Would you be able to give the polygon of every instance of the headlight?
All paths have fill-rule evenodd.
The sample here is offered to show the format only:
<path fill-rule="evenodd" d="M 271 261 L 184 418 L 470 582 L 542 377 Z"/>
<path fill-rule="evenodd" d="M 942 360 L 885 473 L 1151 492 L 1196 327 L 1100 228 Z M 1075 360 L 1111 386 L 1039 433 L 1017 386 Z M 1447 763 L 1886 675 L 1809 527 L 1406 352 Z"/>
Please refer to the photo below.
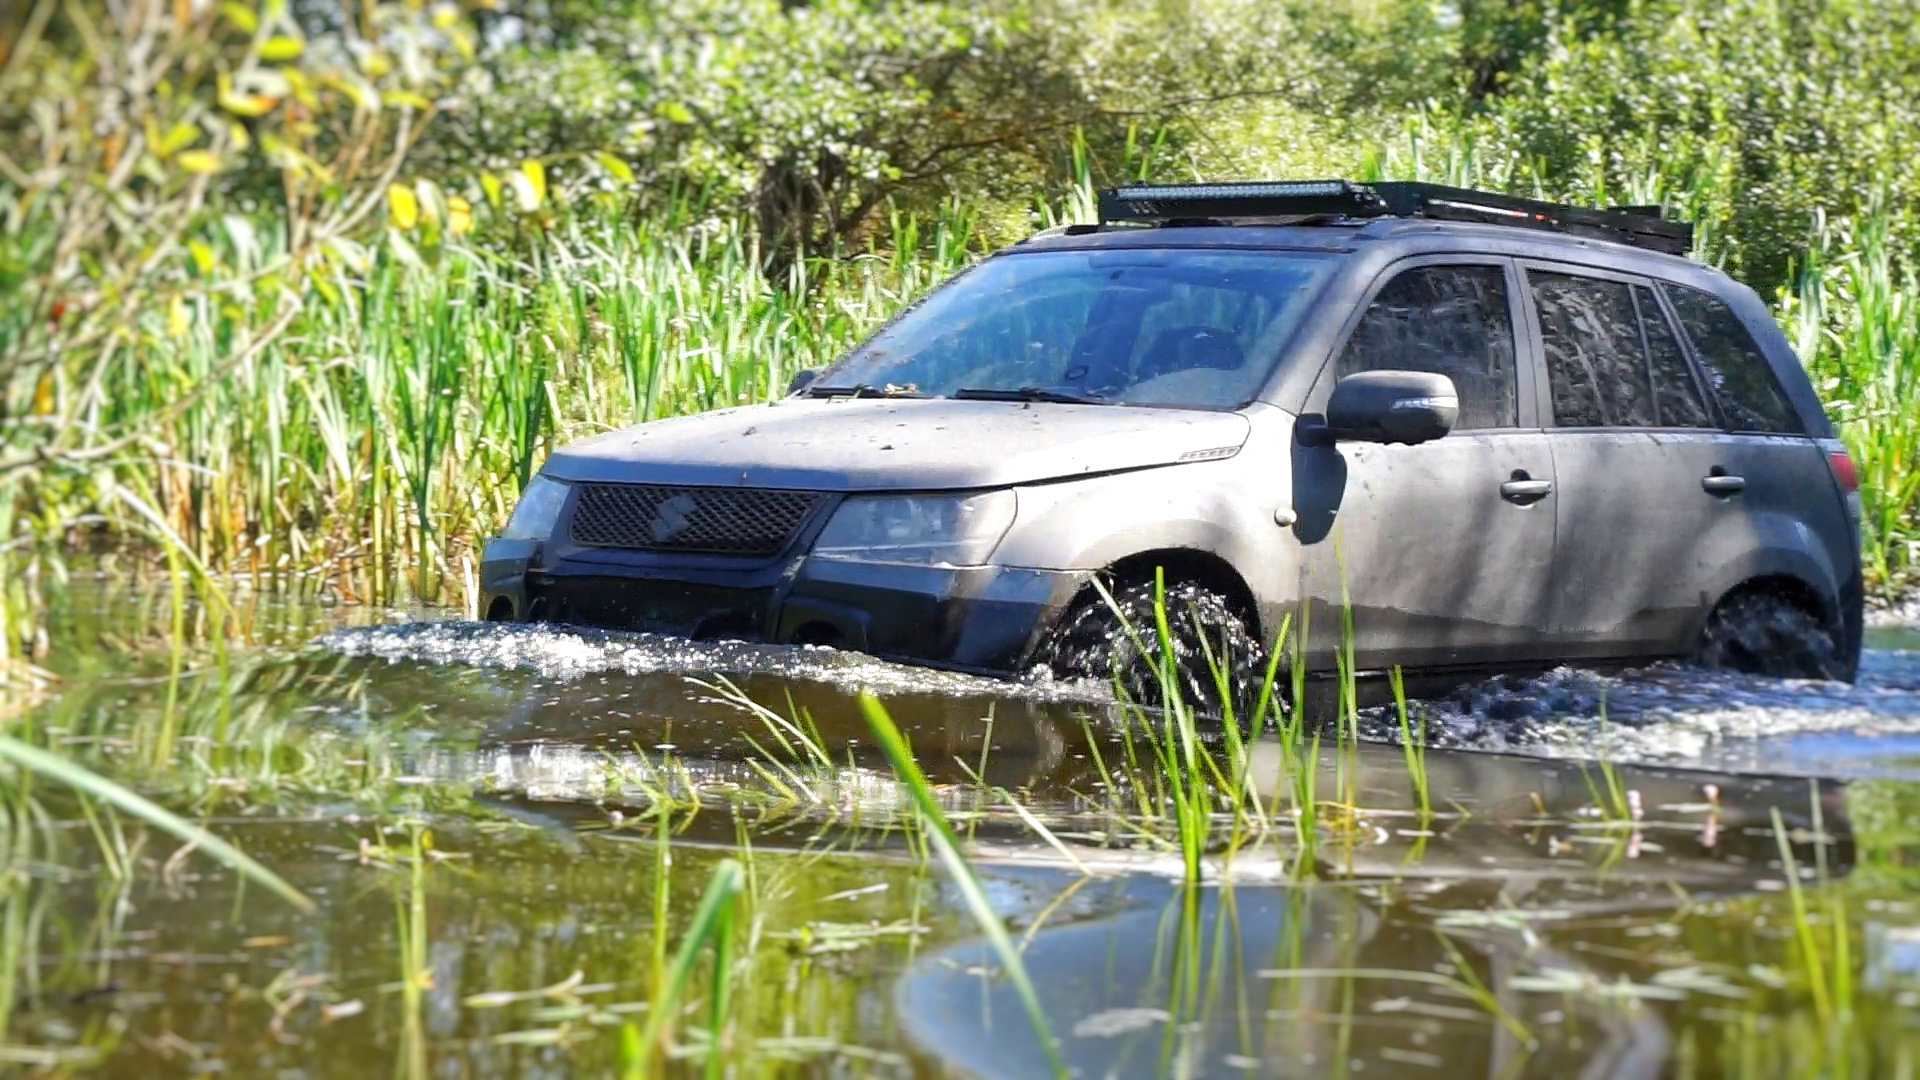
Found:
<path fill-rule="evenodd" d="M 552 533 L 568 493 L 568 486 L 564 483 L 536 474 L 530 481 L 500 535 L 502 539 L 546 541 Z"/>
<path fill-rule="evenodd" d="M 848 561 L 963 566 L 983 564 L 1014 519 L 1017 499 L 1011 490 L 966 496 L 936 495 L 852 497 L 841 504 L 814 545 L 812 554 L 817 558 Z"/>

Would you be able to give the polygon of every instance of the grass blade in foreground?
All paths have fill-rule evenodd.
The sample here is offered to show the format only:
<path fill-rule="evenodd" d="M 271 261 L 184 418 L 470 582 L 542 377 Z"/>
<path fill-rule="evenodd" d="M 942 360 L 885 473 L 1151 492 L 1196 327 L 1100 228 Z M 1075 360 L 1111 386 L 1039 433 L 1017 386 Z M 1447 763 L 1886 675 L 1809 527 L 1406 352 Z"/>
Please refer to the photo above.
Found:
<path fill-rule="evenodd" d="M 669 968 L 664 990 L 650 1003 L 645 1031 L 638 1032 L 629 1024 L 623 1037 L 623 1055 L 626 1059 L 625 1075 L 631 1080 L 649 1075 L 648 1066 L 673 1016 L 700 950 L 711 941 L 718 943 L 728 936 L 743 882 L 743 867 L 733 859 L 723 859 L 716 865 L 705 892 Z M 717 947 L 714 973 L 716 1014 L 723 1012 L 728 949 Z M 720 1014 L 715 1016 L 708 1049 L 709 1074 L 721 1050 Z"/>
<path fill-rule="evenodd" d="M 317 910 L 312 901 L 281 878 L 216 835 L 124 787 L 59 756 L 7 736 L 0 736 L 0 758 L 120 809 L 205 851 L 208 855 L 272 891 L 306 914 Z"/>
<path fill-rule="evenodd" d="M 907 743 L 882 704 L 870 693 L 862 692 L 859 702 L 868 722 L 927 825 L 930 841 L 967 901 L 970 910 L 1019 995 L 1055 1078 L 1068 1076 L 1018 950 L 1014 946 L 970 866 L 960 854 L 957 841 Z"/>

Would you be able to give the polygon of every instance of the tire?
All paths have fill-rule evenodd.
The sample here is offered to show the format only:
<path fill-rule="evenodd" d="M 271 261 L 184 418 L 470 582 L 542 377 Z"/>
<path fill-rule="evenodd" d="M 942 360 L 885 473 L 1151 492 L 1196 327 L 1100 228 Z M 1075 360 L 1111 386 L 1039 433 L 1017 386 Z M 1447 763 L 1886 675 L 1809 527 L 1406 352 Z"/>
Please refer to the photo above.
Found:
<path fill-rule="evenodd" d="M 1820 617 L 1793 600 L 1774 592 L 1751 590 L 1730 595 L 1710 614 L 1697 654 L 1697 661 L 1706 667 L 1781 678 L 1844 679 L 1844 665 L 1830 629 Z"/>
<path fill-rule="evenodd" d="M 1124 585 L 1113 592 L 1112 606 L 1096 593 L 1082 599 L 1056 627 L 1042 648 L 1042 660 L 1057 678 L 1092 680 L 1109 684 L 1117 675 L 1121 691 L 1134 703 L 1158 707 L 1165 700 L 1158 673 L 1159 653 L 1153 582 Z M 1244 712 L 1257 700 L 1259 684 L 1265 675 L 1266 655 L 1251 621 L 1221 595 L 1196 584 L 1178 583 L 1166 587 L 1165 608 L 1177 667 L 1176 680 L 1185 703 L 1216 712 L 1220 696 L 1206 650 L 1225 667 L 1236 715 Z M 1122 624 L 1124 619 L 1148 651 L 1143 654 Z"/>

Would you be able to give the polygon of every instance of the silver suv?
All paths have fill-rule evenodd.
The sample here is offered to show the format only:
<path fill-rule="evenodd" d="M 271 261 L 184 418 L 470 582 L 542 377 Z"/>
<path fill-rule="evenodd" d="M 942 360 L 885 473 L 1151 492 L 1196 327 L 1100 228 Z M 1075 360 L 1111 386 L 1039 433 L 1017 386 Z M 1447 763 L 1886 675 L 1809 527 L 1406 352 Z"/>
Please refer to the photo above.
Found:
<path fill-rule="evenodd" d="M 1002 674 L 1046 664 L 1060 673 L 1105 676 L 1114 662 L 1139 666 L 1120 619 L 1151 625 L 1156 575 L 1164 580 L 1175 644 L 1201 682 L 1202 637 L 1248 671 L 1291 613 L 1309 671 L 1328 671 L 1345 639 L 1362 671 L 1399 666 L 1433 675 L 1683 656 L 1784 674 L 1852 678 L 1858 664 L 1862 601 L 1854 472 L 1793 352 L 1753 291 L 1686 257 L 1692 229 L 1642 207 L 1599 212 L 1429 185 L 1332 182 L 1137 186 L 1102 193 L 1102 223 L 1039 233 L 958 275 L 822 372 L 802 372 L 783 401 L 635 425 L 554 452 L 482 559 L 486 616 L 844 647 L 917 663 Z"/>

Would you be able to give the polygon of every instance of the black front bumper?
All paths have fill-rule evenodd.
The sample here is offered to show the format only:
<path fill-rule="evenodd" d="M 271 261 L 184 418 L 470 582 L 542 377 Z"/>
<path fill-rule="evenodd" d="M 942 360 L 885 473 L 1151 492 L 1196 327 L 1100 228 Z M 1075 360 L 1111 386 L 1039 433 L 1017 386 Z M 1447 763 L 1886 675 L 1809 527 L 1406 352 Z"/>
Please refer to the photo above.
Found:
<path fill-rule="evenodd" d="M 826 561 L 796 556 L 765 563 L 718 558 L 665 560 L 636 553 L 594 552 L 589 559 L 548 556 L 536 543 L 494 540 L 482 552 L 483 611 L 488 618 L 566 623 L 624 630 L 661 632 L 697 638 L 836 645 L 884 657 L 978 671 L 1011 672 L 1025 665 L 1039 636 L 1071 601 L 1089 576 L 1083 573 L 989 566 L 952 568 Z"/>

